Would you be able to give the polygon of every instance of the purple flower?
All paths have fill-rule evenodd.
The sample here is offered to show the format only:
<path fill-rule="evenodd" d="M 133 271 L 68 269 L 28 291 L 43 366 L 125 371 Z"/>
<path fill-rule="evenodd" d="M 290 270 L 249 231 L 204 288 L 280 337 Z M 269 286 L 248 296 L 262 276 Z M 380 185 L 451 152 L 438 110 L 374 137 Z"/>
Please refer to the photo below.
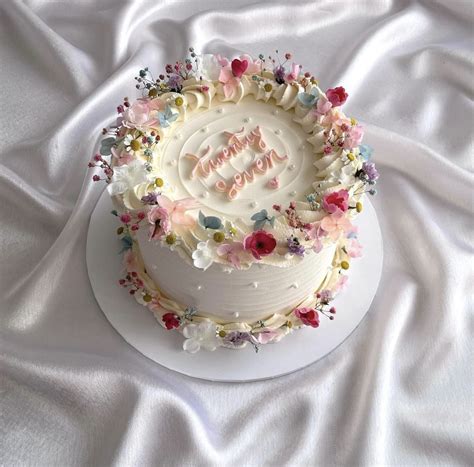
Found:
<path fill-rule="evenodd" d="M 287 239 L 288 250 L 292 253 L 299 256 L 303 256 L 305 251 L 305 247 L 304 246 L 300 244 L 299 239 L 296 237 L 292 236 Z"/>
<path fill-rule="evenodd" d="M 319 297 L 321 301 L 321 302 L 326 303 L 330 302 L 333 298 L 333 295 L 331 291 L 327 289 L 324 290 L 323 290 L 319 293 Z"/>
<path fill-rule="evenodd" d="M 182 87 L 182 83 L 183 79 L 180 75 L 176 74 L 172 74 L 169 78 L 168 82 L 168 86 L 173 90 L 177 92 L 179 92 L 180 91 Z"/>
<path fill-rule="evenodd" d="M 371 162 L 364 162 L 362 167 L 362 171 L 365 173 L 365 177 L 369 182 L 377 180 L 379 178 L 379 174 L 377 170 L 376 169 L 375 164 Z"/>
<path fill-rule="evenodd" d="M 285 69 L 282 65 L 278 65 L 280 66 L 274 68 L 273 73 L 274 73 L 275 81 L 279 84 L 283 84 L 285 81 Z"/>
<path fill-rule="evenodd" d="M 251 334 L 247 332 L 236 331 L 232 331 L 227 334 L 223 339 L 225 343 L 235 347 L 242 347 L 247 341 L 254 346 L 256 352 L 258 351 L 258 347 L 259 341 Z"/>
<path fill-rule="evenodd" d="M 141 200 L 144 204 L 154 205 L 157 204 L 157 196 L 160 194 L 153 192 L 152 192 L 142 197 Z"/>

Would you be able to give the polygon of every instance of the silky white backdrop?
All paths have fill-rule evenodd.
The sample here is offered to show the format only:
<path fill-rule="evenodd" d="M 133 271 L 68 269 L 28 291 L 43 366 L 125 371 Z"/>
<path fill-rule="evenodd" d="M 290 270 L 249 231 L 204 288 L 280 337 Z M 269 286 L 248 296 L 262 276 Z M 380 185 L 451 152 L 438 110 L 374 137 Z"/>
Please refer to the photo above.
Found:
<path fill-rule="evenodd" d="M 1 339 L 0 458 L 1 465 L 376 465 L 473 465 L 472 288 L 473 284 L 472 225 L 473 31 L 474 14 L 472 1 L 337 1 L 273 2 L 239 1 L 3 0 L 0 4 L 0 254 Z M 245 384 L 219 384 L 190 379 L 157 366 L 127 345 L 108 323 L 95 302 L 85 266 L 85 241 L 89 218 L 100 191 L 85 170 L 101 127 L 110 121 L 122 96 L 135 96 L 133 77 L 141 66 L 157 71 L 184 54 L 189 45 L 206 52 L 269 54 L 276 48 L 290 52 L 319 78 L 323 88 L 344 84 L 350 96 L 344 110 L 369 126 L 382 179 L 375 202 L 384 236 L 385 259 L 382 283 L 369 314 L 353 335 L 330 356 L 298 373 L 271 381 Z"/>

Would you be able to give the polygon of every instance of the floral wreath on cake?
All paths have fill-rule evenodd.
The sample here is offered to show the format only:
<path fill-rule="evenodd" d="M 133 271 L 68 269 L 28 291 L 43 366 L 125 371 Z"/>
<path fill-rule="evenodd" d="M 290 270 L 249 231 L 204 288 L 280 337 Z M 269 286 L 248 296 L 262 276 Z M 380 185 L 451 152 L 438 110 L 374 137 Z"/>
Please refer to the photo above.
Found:
<path fill-rule="evenodd" d="M 118 208 L 111 212 L 121 221 L 117 233 L 123 246 L 125 277 L 119 281 L 138 302 L 148 307 L 165 329 L 178 329 L 185 336 L 184 349 L 193 353 L 202 348 L 213 350 L 218 347 L 240 348 L 250 344 L 257 350 L 259 345 L 277 341 L 294 329 L 304 326 L 318 327 L 320 314 L 333 320 L 336 309 L 329 304 L 348 278 L 342 273 L 349 268 L 351 259 L 361 255 L 361 246 L 357 240 L 357 229 L 352 223 L 353 216 L 363 210 L 362 197 L 365 193 L 373 195 L 378 173 L 371 159 L 372 148 L 362 144 L 363 128 L 355 119 L 346 117 L 340 109 L 349 95 L 341 86 L 322 91 L 313 75 L 303 71 L 301 65 L 290 63 L 292 56 L 287 52 L 284 60 L 260 55 L 255 59 L 246 54 L 232 60 L 220 55 L 199 55 L 190 47 L 190 57 L 165 66 L 165 72 L 155 79 L 148 68 L 141 69 L 136 79 L 136 87 L 143 95 L 132 103 L 127 97 L 117 108 L 118 116 L 116 124 L 103 131 L 104 139 L 88 167 L 102 169 L 102 175 L 94 174 L 93 181 L 104 180 Z M 304 201 L 291 201 L 288 206 L 273 204 L 273 213 L 263 209 L 250 216 L 252 227 L 248 229 L 223 218 L 205 215 L 201 210 L 199 201 L 193 198 L 173 199 L 173 186 L 153 163 L 154 157 L 160 157 L 160 144 L 176 122 L 185 119 L 187 111 L 202 106 L 210 107 L 214 97 L 223 102 L 238 102 L 248 93 L 265 102 L 272 99 L 285 110 L 293 107 L 301 125 L 311 129 L 307 140 L 316 150 L 314 166 L 319 170 L 312 189 Z M 286 314 L 280 314 L 252 323 L 218 323 L 200 315 L 196 308 L 183 306 L 163 295 L 146 272 L 135 239 L 137 230 L 147 228 L 150 240 L 177 251 L 203 271 L 216 262 L 225 270 L 242 269 L 261 262 L 278 266 L 299 261 L 310 251 L 319 252 L 326 244 L 337 243 L 332 269 L 312 298 L 304 301 Z M 277 187 L 279 181 L 273 178 L 268 183 Z"/>

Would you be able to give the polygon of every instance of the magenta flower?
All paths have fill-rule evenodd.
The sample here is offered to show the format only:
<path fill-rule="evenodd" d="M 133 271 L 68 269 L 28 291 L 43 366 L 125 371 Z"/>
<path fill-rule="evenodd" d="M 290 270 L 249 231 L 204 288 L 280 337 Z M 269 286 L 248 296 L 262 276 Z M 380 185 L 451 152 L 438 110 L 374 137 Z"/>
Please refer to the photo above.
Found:
<path fill-rule="evenodd" d="M 250 251 L 253 256 L 258 260 L 260 260 L 262 256 L 266 256 L 272 253 L 276 246 L 276 241 L 273 235 L 263 230 L 259 230 L 251 233 L 246 236 L 243 243 L 245 249 Z"/>
<path fill-rule="evenodd" d="M 315 309 L 306 307 L 301 307 L 303 308 L 298 308 L 293 311 L 294 315 L 302 321 L 304 325 L 309 326 L 316 328 L 319 326 L 319 317 L 318 313 Z"/>
<path fill-rule="evenodd" d="M 329 89 L 326 91 L 326 95 L 328 99 L 331 103 L 333 107 L 341 106 L 342 105 L 346 102 L 348 95 L 345 91 L 344 87 L 340 86 L 338 87 Z"/>
<path fill-rule="evenodd" d="M 341 190 L 327 194 L 323 198 L 323 208 L 329 213 L 334 213 L 339 211 L 344 212 L 348 210 L 348 204 L 349 194 L 347 190 L 341 188 Z"/>
<path fill-rule="evenodd" d="M 177 328 L 179 328 L 181 323 L 179 317 L 179 316 L 174 313 L 168 312 L 170 313 L 166 313 L 162 316 L 162 320 L 167 330 L 171 330 Z"/>

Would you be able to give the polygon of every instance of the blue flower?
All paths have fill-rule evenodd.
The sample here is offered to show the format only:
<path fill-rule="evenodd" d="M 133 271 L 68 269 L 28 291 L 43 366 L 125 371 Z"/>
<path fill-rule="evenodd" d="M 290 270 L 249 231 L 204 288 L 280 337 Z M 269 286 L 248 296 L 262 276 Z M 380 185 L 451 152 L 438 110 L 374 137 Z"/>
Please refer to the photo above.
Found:
<path fill-rule="evenodd" d="M 222 222 L 218 217 L 212 216 L 205 216 L 200 210 L 199 212 L 199 223 L 206 229 L 211 229 L 216 230 L 221 228 L 222 226 Z"/>
<path fill-rule="evenodd" d="M 121 239 L 122 250 L 118 253 L 120 254 L 132 248 L 133 242 L 132 238 L 128 235 L 123 236 Z"/>
<path fill-rule="evenodd" d="M 303 106 L 308 107 L 312 107 L 316 102 L 319 96 L 319 92 L 317 88 L 313 88 L 310 93 L 303 92 L 298 94 L 297 97 Z"/>
<path fill-rule="evenodd" d="M 274 227 L 275 217 L 276 216 L 269 217 L 266 209 L 262 209 L 262 210 L 255 214 L 251 216 L 251 220 L 255 220 L 254 227 L 254 231 L 259 230 L 263 228 L 266 222 L 267 222 L 272 226 L 270 227 Z"/>
<path fill-rule="evenodd" d="M 170 126 L 171 123 L 175 121 L 178 117 L 179 114 L 177 113 L 172 112 L 170 106 L 166 106 L 165 111 L 163 112 L 158 113 L 159 122 L 161 127 L 165 128 Z"/>
<path fill-rule="evenodd" d="M 373 148 L 368 145 L 363 144 L 359 146 L 359 153 L 363 160 L 368 161 L 369 161 L 373 152 Z"/>

